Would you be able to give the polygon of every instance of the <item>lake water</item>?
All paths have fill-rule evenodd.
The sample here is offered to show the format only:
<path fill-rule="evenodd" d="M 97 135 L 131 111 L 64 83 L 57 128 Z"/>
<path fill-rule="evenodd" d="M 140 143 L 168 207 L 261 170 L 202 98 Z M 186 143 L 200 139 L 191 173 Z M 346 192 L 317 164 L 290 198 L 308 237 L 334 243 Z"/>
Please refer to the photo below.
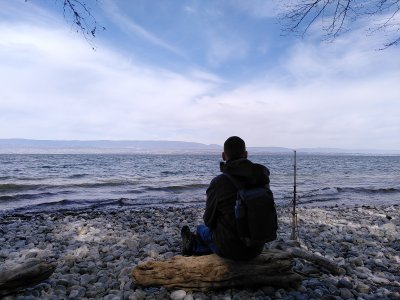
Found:
<path fill-rule="evenodd" d="M 220 155 L 207 154 L 203 155 L 139 155 L 89 154 L 47 155 L 2 154 L 0 158 L 0 211 L 17 210 L 25 211 L 29 210 L 40 211 L 94 207 L 134 206 L 132 207 L 183 205 L 205 205 L 205 191 L 212 178 L 219 173 Z M 299 205 L 363 205 L 400 204 L 400 156 L 319 155 L 297 154 L 297 193 Z M 271 185 L 277 205 L 289 205 L 293 198 L 293 156 L 285 154 L 251 155 L 249 160 L 266 165 L 270 170 Z"/>

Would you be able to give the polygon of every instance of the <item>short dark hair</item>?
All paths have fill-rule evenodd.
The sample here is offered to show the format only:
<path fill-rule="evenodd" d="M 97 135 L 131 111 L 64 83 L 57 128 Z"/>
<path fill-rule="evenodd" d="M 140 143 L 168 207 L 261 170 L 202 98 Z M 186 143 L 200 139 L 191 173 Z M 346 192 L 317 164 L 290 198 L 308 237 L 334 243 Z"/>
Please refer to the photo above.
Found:
<path fill-rule="evenodd" d="M 230 159 L 242 158 L 246 152 L 246 148 L 244 140 L 237 136 L 231 136 L 225 141 L 224 146 L 224 151 L 226 156 Z"/>

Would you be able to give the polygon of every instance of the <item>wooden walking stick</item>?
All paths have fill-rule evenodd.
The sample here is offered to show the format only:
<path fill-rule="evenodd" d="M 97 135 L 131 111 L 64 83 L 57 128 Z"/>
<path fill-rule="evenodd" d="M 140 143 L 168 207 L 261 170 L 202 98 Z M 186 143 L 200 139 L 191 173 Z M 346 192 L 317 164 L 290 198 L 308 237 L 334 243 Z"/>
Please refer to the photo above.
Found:
<path fill-rule="evenodd" d="M 293 200 L 292 221 L 292 225 L 291 240 L 297 240 L 297 236 L 296 231 L 297 227 L 297 223 L 296 204 L 296 168 L 297 170 L 296 161 L 296 150 L 294 150 L 294 181 Z"/>

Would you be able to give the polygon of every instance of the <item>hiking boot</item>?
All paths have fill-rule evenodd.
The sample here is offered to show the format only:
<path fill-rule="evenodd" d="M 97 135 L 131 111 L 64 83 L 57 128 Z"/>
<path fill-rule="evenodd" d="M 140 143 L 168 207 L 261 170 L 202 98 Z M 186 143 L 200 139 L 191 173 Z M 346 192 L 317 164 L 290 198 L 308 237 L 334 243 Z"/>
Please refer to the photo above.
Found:
<path fill-rule="evenodd" d="M 193 255 L 194 249 L 194 243 L 193 234 L 190 230 L 188 226 L 184 225 L 181 230 L 182 244 L 182 255 L 186 256 L 190 256 Z"/>

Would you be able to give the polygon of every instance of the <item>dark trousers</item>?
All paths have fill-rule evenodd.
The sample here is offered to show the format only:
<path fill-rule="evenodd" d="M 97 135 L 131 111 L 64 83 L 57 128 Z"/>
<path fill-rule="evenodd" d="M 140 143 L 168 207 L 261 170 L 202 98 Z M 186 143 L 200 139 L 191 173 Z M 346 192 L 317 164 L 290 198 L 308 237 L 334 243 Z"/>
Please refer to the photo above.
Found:
<path fill-rule="evenodd" d="M 197 237 L 197 241 L 194 252 L 195 255 L 205 255 L 213 253 L 217 253 L 218 251 L 217 247 L 213 241 L 213 235 L 212 230 L 205 225 L 198 225 L 197 228 L 196 233 Z"/>

